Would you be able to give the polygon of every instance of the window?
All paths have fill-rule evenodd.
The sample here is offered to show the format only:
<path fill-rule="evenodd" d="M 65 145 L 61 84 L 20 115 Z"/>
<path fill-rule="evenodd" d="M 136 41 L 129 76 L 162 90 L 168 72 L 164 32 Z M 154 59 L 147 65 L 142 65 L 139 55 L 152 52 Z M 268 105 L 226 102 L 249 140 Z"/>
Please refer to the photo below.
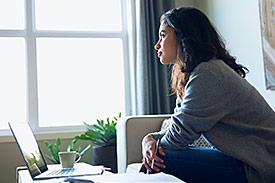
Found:
<path fill-rule="evenodd" d="M 1 121 L 0 129 L 7 129 L 7 121 L 11 120 L 14 121 L 26 121 L 26 78 L 25 55 L 25 43 L 23 38 L 5 37 L 6 38 L 1 37 L 0 40 L 0 48 L 1 52 L 0 57 L 0 81 L 1 85 L 0 100 L 0 109 L 1 113 L 0 117 Z"/>
<path fill-rule="evenodd" d="M 2 135 L 8 132 L 7 121 L 26 121 L 31 123 L 33 129 L 38 132 L 57 131 L 66 131 L 82 129 L 83 120 L 90 123 L 96 122 L 96 119 L 116 116 L 121 112 L 125 114 L 125 78 L 127 71 L 125 62 L 127 54 L 127 36 L 125 15 L 126 9 L 126 0 L 17 0 L 1 0 L 0 5 L 0 83 L 1 87 L 0 98 L 0 108 L 1 112 L 0 121 L 0 131 Z"/>

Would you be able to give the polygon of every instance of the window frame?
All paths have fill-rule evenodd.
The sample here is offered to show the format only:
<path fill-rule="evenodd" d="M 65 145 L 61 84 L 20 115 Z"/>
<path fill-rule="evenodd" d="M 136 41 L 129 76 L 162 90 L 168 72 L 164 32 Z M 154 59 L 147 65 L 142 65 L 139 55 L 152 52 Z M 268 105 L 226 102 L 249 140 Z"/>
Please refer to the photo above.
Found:
<path fill-rule="evenodd" d="M 123 58 L 124 76 L 125 110 L 125 114 L 124 115 L 128 116 L 131 112 L 130 107 L 130 101 L 131 97 L 129 88 L 130 84 L 129 54 L 128 39 L 127 14 L 128 14 L 127 7 L 131 6 L 127 0 L 121 0 L 122 22 L 122 31 L 69 31 L 40 30 L 35 30 L 35 0 L 25 0 L 25 30 L 0 30 L 0 37 L 20 37 L 25 39 L 26 49 L 26 79 L 27 83 L 26 100 L 26 120 L 31 126 L 35 134 L 58 133 L 63 133 L 81 131 L 85 130 L 84 125 L 61 126 L 47 127 L 39 127 L 38 104 L 37 67 L 36 38 L 50 37 L 48 38 L 121 38 L 123 46 Z M 11 134 L 9 129 L 0 130 L 0 136 L 6 136 Z"/>

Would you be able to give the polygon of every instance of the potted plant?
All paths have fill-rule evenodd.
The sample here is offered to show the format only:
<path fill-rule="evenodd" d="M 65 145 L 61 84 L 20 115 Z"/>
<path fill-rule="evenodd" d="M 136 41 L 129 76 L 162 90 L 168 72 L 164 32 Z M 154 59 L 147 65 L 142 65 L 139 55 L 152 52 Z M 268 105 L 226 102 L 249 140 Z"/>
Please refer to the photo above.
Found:
<path fill-rule="evenodd" d="M 61 150 L 61 140 L 59 137 L 56 139 L 56 143 L 51 143 L 47 141 L 44 142 L 49 151 L 50 155 L 46 155 L 46 156 L 52 163 L 56 164 L 60 164 L 59 156 L 58 154 Z M 81 145 L 77 148 L 75 150 L 74 144 L 75 146 L 76 141 L 73 139 L 71 143 L 67 146 L 67 152 L 70 152 L 75 151 L 79 153 L 82 157 L 86 151 L 92 146 L 90 145 L 86 146 L 83 150 L 81 146 Z"/>
<path fill-rule="evenodd" d="M 106 121 L 97 119 L 97 124 L 89 124 L 85 122 L 84 123 L 86 130 L 84 133 L 80 134 L 74 138 L 75 142 L 78 140 L 90 140 L 93 146 L 93 159 L 94 165 L 103 165 L 107 167 L 110 167 L 112 171 L 116 173 L 117 171 L 117 161 L 116 140 L 116 127 L 118 119 L 122 117 L 120 112 L 118 118 L 114 117 L 110 121 L 110 118 L 107 118 Z"/>

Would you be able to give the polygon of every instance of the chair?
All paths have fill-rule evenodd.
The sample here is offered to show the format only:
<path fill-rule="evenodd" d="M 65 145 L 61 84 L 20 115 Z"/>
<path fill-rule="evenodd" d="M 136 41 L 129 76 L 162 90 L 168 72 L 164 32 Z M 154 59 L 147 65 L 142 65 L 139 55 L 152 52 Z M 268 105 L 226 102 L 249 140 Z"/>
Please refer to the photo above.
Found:
<path fill-rule="evenodd" d="M 143 116 L 132 116 L 124 118 L 118 122 L 117 127 L 117 151 L 118 169 L 118 173 L 123 173 L 127 172 L 130 173 L 134 172 L 137 173 L 142 161 L 142 147 L 141 143 L 144 136 L 151 132 L 156 132 L 160 130 L 165 119 L 169 119 L 172 115 L 145 115 Z M 202 136 L 201 136 L 191 144 L 188 146 L 202 147 L 213 148 L 213 146 Z"/>
<path fill-rule="evenodd" d="M 161 129 L 162 122 L 166 119 L 170 118 L 171 115 L 145 115 L 143 116 L 132 116 L 124 118 L 118 122 L 117 127 L 117 153 L 118 169 L 118 173 L 125 173 L 127 168 L 130 164 L 137 163 L 141 164 L 142 156 L 142 147 L 141 145 L 143 137 L 147 134 L 151 132 L 155 132 Z"/>

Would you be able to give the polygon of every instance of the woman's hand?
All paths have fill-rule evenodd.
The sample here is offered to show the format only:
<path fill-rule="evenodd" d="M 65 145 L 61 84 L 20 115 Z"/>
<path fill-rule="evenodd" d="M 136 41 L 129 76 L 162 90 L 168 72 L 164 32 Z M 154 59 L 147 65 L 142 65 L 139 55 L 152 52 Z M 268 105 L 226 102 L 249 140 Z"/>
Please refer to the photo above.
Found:
<path fill-rule="evenodd" d="M 146 169 L 152 172 L 152 170 L 159 171 L 161 170 L 158 168 L 165 168 L 164 162 L 161 158 L 156 155 L 156 153 L 157 151 L 160 155 L 165 156 L 165 154 L 163 151 L 163 150 L 159 144 L 158 150 L 156 150 L 156 141 L 153 137 L 153 136 L 148 134 L 143 138 L 142 145 L 143 163 L 141 169 L 140 167 L 140 172 L 146 172 Z M 153 160 L 154 158 L 154 164 L 152 168 L 152 165 Z"/>

